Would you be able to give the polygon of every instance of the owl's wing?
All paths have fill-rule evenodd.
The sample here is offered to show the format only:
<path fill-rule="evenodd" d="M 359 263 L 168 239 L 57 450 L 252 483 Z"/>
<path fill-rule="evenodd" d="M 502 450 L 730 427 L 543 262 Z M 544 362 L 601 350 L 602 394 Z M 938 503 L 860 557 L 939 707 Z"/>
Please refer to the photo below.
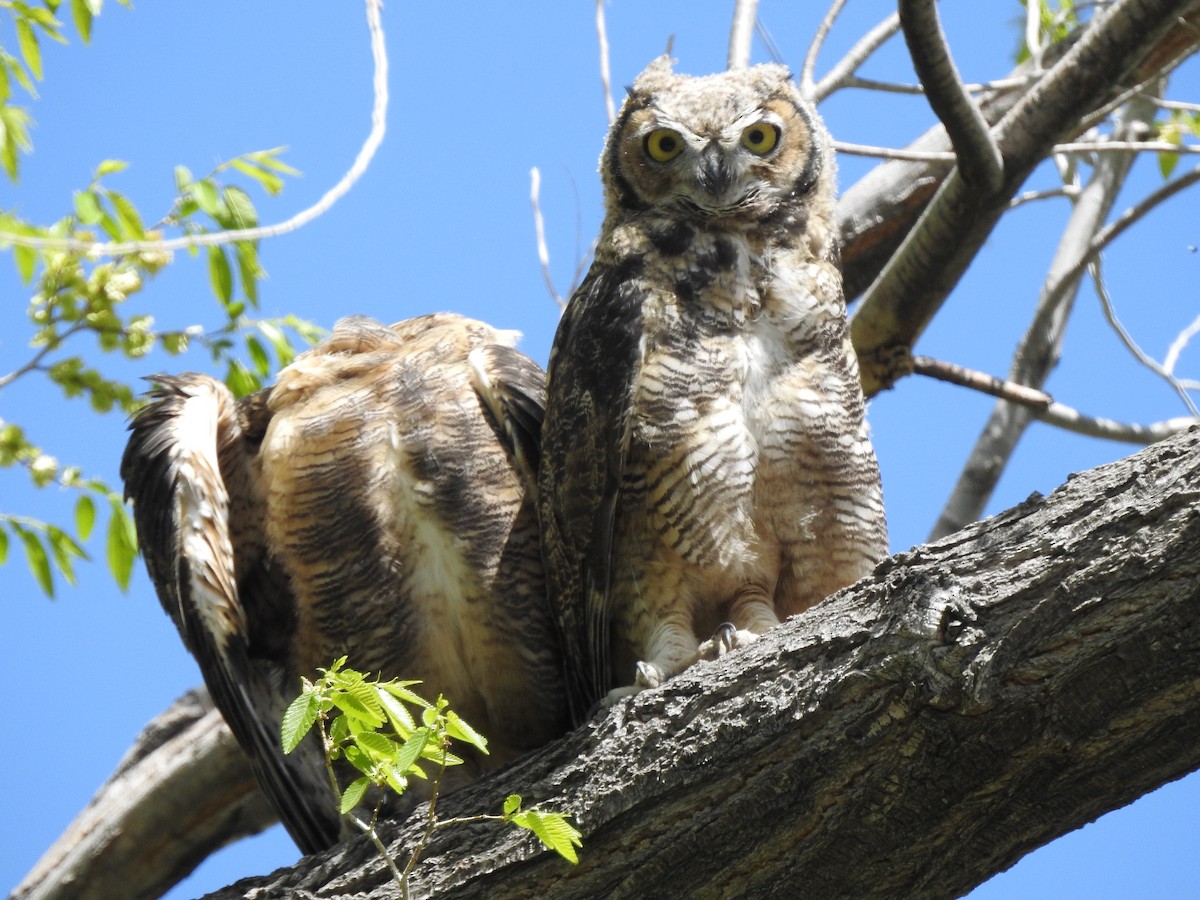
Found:
<path fill-rule="evenodd" d="M 518 475 L 532 496 L 536 497 L 536 486 L 541 456 L 540 442 L 546 402 L 546 378 L 542 370 L 524 354 L 514 348 L 498 344 L 489 344 L 472 350 L 467 360 L 471 368 L 473 386 L 497 425 L 500 433 L 510 452 Z"/>
<path fill-rule="evenodd" d="M 311 767 L 297 756 L 283 757 L 279 738 L 283 701 L 280 671 L 270 663 L 271 642 L 290 638 L 287 616 L 291 603 L 281 578 L 273 577 L 261 548 L 265 537 L 256 531 L 263 512 L 256 499 L 250 460 L 265 427 L 266 410 L 259 396 L 238 403 L 223 384 L 203 375 L 155 376 L 159 387 L 150 393 L 150 403 L 135 415 L 121 467 L 127 498 L 132 500 L 140 548 L 162 604 L 197 661 L 214 700 L 252 764 L 259 782 L 298 847 L 307 854 L 336 843 L 339 827 L 329 786 L 312 783 Z M 252 634 L 255 623 L 266 623 L 273 633 Z"/>
<path fill-rule="evenodd" d="M 548 592 L 561 627 L 572 717 L 579 724 L 612 687 L 610 671 L 611 635 L 609 592 L 613 577 L 613 550 L 619 497 L 629 442 L 634 389 L 641 361 L 641 309 L 644 289 L 628 266 L 605 267 L 596 264 L 571 299 L 560 323 L 549 362 L 547 410 L 543 431 L 540 479 L 540 514 Z"/>

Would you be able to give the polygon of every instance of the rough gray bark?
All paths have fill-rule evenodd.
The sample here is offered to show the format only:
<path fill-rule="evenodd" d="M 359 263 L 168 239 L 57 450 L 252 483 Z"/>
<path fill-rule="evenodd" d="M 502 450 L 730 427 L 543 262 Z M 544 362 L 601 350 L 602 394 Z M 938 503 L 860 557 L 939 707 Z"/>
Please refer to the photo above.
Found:
<path fill-rule="evenodd" d="M 1036 847 L 1200 765 L 1200 433 L 1196 430 L 1071 479 L 1046 499 L 1035 495 L 1014 510 L 883 562 L 872 576 L 716 663 L 702 663 L 660 688 L 619 704 L 552 746 L 442 801 L 443 816 L 493 811 L 510 790 L 547 807 L 572 810 L 585 837 L 580 865 L 572 867 L 521 834 L 497 825 L 458 826 L 437 832 L 414 876 L 414 896 L 495 897 L 953 896 L 964 892 Z M 371 844 L 359 839 L 263 878 L 248 879 L 210 896 L 217 899 L 315 894 L 327 898 L 397 897 Z M 396 855 L 416 841 L 420 821 L 383 829 Z"/>
<path fill-rule="evenodd" d="M 246 758 L 203 688 L 185 694 L 144 729 L 108 781 L 10 896 L 15 900 L 99 900 L 156 897 L 178 882 L 208 855 L 232 841 L 262 831 L 277 819 L 258 789 Z"/>

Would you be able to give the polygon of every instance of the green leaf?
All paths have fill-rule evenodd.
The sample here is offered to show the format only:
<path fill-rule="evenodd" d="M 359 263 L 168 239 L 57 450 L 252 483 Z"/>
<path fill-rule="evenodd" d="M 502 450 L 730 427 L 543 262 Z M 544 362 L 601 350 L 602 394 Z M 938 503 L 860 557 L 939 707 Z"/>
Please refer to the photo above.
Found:
<path fill-rule="evenodd" d="M 381 690 L 379 694 L 379 701 L 391 722 L 396 733 L 403 738 L 408 738 L 416 728 L 415 722 L 406 707 L 388 692 Z"/>
<path fill-rule="evenodd" d="M 253 306 L 257 307 L 258 303 L 257 281 L 265 274 L 258 260 L 257 248 L 255 242 L 249 241 L 239 241 L 234 243 L 234 248 L 236 256 L 244 294 Z M 281 354 L 281 362 L 285 363 Z"/>
<path fill-rule="evenodd" d="M 109 174 L 119 173 L 127 168 L 128 164 L 126 161 L 115 159 L 104 159 L 97 167 L 95 173 L 95 178 L 98 179 Z M 82 2 L 82 0 L 76 0 L 76 2 Z"/>
<path fill-rule="evenodd" d="M 402 749 L 398 743 L 385 736 L 373 731 L 361 731 L 353 736 L 353 740 L 356 746 L 369 756 L 375 764 L 392 764 Z"/>
<path fill-rule="evenodd" d="M 488 754 L 486 738 L 463 720 L 454 711 L 446 710 L 446 725 L 447 733 L 453 738 L 469 744 L 484 753 Z"/>
<path fill-rule="evenodd" d="M 33 532 L 21 528 L 17 530 L 23 542 L 27 561 L 31 571 L 44 593 L 52 599 L 54 595 L 54 587 L 49 559 L 39 537 Z"/>
<path fill-rule="evenodd" d="M 428 729 L 418 729 L 405 741 L 395 759 L 394 764 L 397 771 L 401 773 L 408 773 L 413 767 L 424 751 L 432 736 Z"/>
<path fill-rule="evenodd" d="M 6 564 L 7 560 L 9 541 L 7 532 L 0 528 L 0 565 Z"/>
<path fill-rule="evenodd" d="M 37 251 L 32 248 L 23 246 L 13 246 L 14 259 L 18 272 L 24 284 L 29 284 L 32 280 L 36 267 L 38 256 Z"/>
<path fill-rule="evenodd" d="M 403 701 L 422 708 L 431 708 L 432 704 L 422 697 L 407 689 L 413 685 L 421 684 L 420 680 L 402 681 L 393 680 L 379 685 L 381 690 Z"/>
<path fill-rule="evenodd" d="M 334 695 L 332 699 L 335 705 L 347 715 L 366 723 L 369 727 L 376 728 L 383 724 L 384 719 L 377 709 L 373 709 L 363 701 L 361 695 L 357 696 L 352 693 L 342 692 Z"/>
<path fill-rule="evenodd" d="M 134 560 L 137 552 L 136 533 L 132 520 L 125 506 L 118 499 L 111 502 L 111 514 L 107 531 L 106 554 L 107 563 L 111 574 L 122 591 L 127 590 L 130 582 Z"/>
<path fill-rule="evenodd" d="M 368 777 L 362 776 L 351 783 L 343 793 L 339 803 L 339 812 L 344 815 L 354 809 L 361 801 L 366 791 L 372 782 Z"/>
<path fill-rule="evenodd" d="M 139 240 L 145 236 L 145 230 L 139 213 L 134 205 L 123 195 L 114 191 L 107 191 L 108 197 L 113 206 L 123 230 L 123 235 Z"/>
<path fill-rule="evenodd" d="M 177 165 L 174 170 L 174 178 L 176 189 L 180 194 L 185 193 L 192 183 L 193 179 L 192 173 L 185 166 Z"/>
<path fill-rule="evenodd" d="M 210 179 L 206 178 L 195 182 L 190 185 L 190 193 L 202 211 L 219 221 L 226 215 L 227 211 L 218 191 L 216 184 Z"/>
<path fill-rule="evenodd" d="M 264 168 L 239 157 L 229 162 L 231 167 L 253 179 L 269 194 L 273 196 L 279 194 L 284 186 L 283 178 Z"/>
<path fill-rule="evenodd" d="M 281 743 L 284 754 L 289 754 L 295 749 L 316 721 L 320 707 L 320 700 L 316 693 L 310 690 L 306 690 L 289 704 L 283 716 L 281 730 Z"/>
<path fill-rule="evenodd" d="M 94 13 L 87 0 L 72 0 L 72 12 L 73 20 L 82 40 L 85 44 L 90 43 Z"/>
<path fill-rule="evenodd" d="M 546 847 L 555 851 L 574 865 L 579 861 L 574 848 L 582 846 L 581 833 L 567 821 L 567 816 L 560 813 L 544 812 L 534 809 L 513 814 L 510 818 L 513 824 L 532 831 Z"/>
<path fill-rule="evenodd" d="M 253 335 L 246 336 L 246 345 L 258 374 L 264 378 L 270 375 L 271 365 L 270 358 L 261 342 Z"/>
<path fill-rule="evenodd" d="M 50 547 L 54 561 L 68 583 L 72 585 L 76 584 L 73 563 L 75 558 L 86 558 L 86 554 L 70 536 L 55 526 L 47 526 L 46 540 Z"/>
<path fill-rule="evenodd" d="M 228 305 L 232 301 L 233 285 L 232 274 L 228 257 L 224 247 L 215 245 L 208 249 L 210 282 L 215 295 L 223 304 Z"/>
<path fill-rule="evenodd" d="M 224 381 L 236 397 L 243 397 L 261 388 L 261 381 L 242 364 L 238 360 L 230 361 Z"/>
<path fill-rule="evenodd" d="M 226 219 L 221 223 L 228 227 L 239 229 L 254 227 L 259 223 L 255 207 L 248 194 L 243 190 L 235 186 L 226 186 L 222 192 L 223 204 L 226 211 Z"/>
<path fill-rule="evenodd" d="M 19 152 L 28 152 L 32 145 L 28 136 L 30 118 L 28 113 L 24 108 L 15 106 L 0 106 L 0 163 L 11 179 L 16 180 L 18 171 Z"/>
<path fill-rule="evenodd" d="M 262 166 L 287 175 L 296 176 L 301 175 L 300 171 L 283 162 L 277 158 L 287 149 L 283 146 L 264 151 L 258 151 L 246 154 L 247 158 Z"/>
<path fill-rule="evenodd" d="M 36 34 L 27 20 L 19 18 L 15 21 L 19 47 L 26 65 L 37 81 L 41 81 L 43 76 L 40 48 Z"/>
<path fill-rule="evenodd" d="M 76 528 L 81 540 L 87 541 L 94 527 L 95 517 L 95 504 L 91 497 L 85 494 L 79 497 L 76 503 L 74 512 Z"/>
<path fill-rule="evenodd" d="M 522 800 L 519 794 L 509 794 L 506 799 L 503 806 L 503 815 L 507 818 L 520 811 Z"/>
<path fill-rule="evenodd" d="M 96 194 L 90 191 L 76 191 L 74 195 L 74 205 L 75 213 L 80 222 L 86 225 L 94 225 L 100 222 L 104 214 Z"/>

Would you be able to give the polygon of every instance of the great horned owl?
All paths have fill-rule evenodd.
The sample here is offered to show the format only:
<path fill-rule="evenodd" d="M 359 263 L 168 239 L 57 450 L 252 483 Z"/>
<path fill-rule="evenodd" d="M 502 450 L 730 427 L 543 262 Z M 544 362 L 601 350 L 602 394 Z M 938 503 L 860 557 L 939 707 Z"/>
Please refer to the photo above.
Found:
<path fill-rule="evenodd" d="M 215 702 L 254 765 L 257 777 L 292 837 L 306 854 L 325 848 L 340 838 L 339 820 L 319 749 L 310 735 L 293 756 L 283 757 L 279 740 L 282 709 L 300 691 L 300 678 L 346 654 L 352 667 L 388 678 L 422 679 L 425 695 L 444 694 L 463 717 L 490 739 L 490 754 L 450 771 L 461 780 L 504 762 L 565 732 L 568 720 L 556 630 L 544 593 L 533 492 L 545 382 L 541 369 L 512 347 L 516 334 L 443 313 L 386 326 L 362 317 L 340 321 L 328 339 L 295 359 L 269 388 L 237 401 L 222 383 L 203 375 L 160 376 L 150 403 L 135 416 L 121 468 L 147 567 L 165 608 L 198 662 Z"/>
<path fill-rule="evenodd" d="M 868 573 L 888 551 L 878 468 L 864 419 L 864 401 L 846 323 L 834 212 L 835 174 L 831 142 L 814 108 L 801 97 L 784 66 L 768 65 L 697 78 L 673 74 L 671 60 L 663 56 L 635 79 L 600 157 L 607 211 L 591 270 L 566 307 L 550 356 L 539 491 L 548 590 L 562 624 L 572 715 L 580 720 L 596 702 L 657 685 L 707 653 L 750 642 L 770 627 Z"/>

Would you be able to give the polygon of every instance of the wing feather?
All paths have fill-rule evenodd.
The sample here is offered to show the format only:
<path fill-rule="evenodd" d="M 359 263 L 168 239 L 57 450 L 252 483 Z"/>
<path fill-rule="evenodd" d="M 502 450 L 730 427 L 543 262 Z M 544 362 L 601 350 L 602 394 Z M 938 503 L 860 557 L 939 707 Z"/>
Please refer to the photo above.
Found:
<path fill-rule="evenodd" d="M 540 512 L 548 591 L 560 624 L 567 663 L 567 683 L 572 715 L 577 723 L 586 718 L 594 706 L 614 685 L 610 668 L 611 642 L 610 590 L 621 486 L 632 423 L 633 394 L 641 361 L 641 312 L 644 290 L 635 270 L 641 264 L 634 261 L 619 266 L 595 266 L 569 302 L 556 335 L 548 369 L 548 391 L 540 476 Z"/>
<path fill-rule="evenodd" d="M 130 426 L 131 436 L 120 466 L 127 497 L 133 501 L 139 543 L 158 596 L 199 665 L 214 700 L 251 761 L 259 781 L 297 845 L 306 853 L 326 848 L 338 840 L 339 826 L 327 786 L 311 784 L 310 765 L 297 756 L 284 758 L 280 745 L 279 723 L 284 701 L 272 661 L 251 657 L 252 637 L 238 581 L 277 589 L 279 582 L 252 570 L 256 562 L 241 560 L 230 521 L 231 498 L 221 462 L 245 451 L 240 411 L 226 386 L 206 376 L 188 375 L 178 377 L 158 376 L 148 404 L 136 414 Z M 240 491 L 233 508 L 253 502 L 252 492 Z M 280 597 L 265 598 L 271 606 L 280 606 Z"/>

